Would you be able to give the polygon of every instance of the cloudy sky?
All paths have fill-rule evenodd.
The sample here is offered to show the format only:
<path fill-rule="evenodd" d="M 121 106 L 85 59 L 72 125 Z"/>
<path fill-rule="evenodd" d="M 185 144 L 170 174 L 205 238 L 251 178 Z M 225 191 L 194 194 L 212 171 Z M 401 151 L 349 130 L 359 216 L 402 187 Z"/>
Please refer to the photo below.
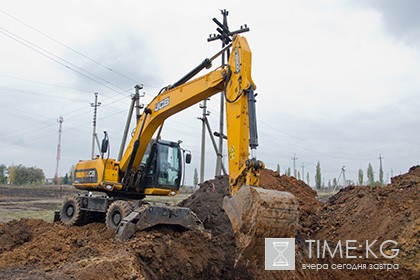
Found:
<path fill-rule="evenodd" d="M 98 134 L 105 130 L 110 134 L 112 157 L 117 155 L 134 85 L 140 83 L 144 85 L 142 103 L 147 104 L 163 86 L 173 83 L 205 58 L 219 51 L 220 42 L 207 42 L 208 35 L 215 32 L 216 25 L 211 20 L 214 16 L 221 20 L 220 8 L 229 10 L 229 26 L 233 30 L 246 23 L 252 29 L 246 35 L 253 52 L 253 78 L 257 86 L 257 108 L 260 144 L 257 156 L 274 170 L 279 163 L 282 170 L 293 165 L 292 157 L 297 154 L 296 168 L 310 173 L 310 184 L 314 184 L 315 164 L 320 162 L 325 183 L 340 175 L 341 167 L 345 166 L 347 179 L 356 180 L 359 167 L 365 172 L 369 162 L 373 165 L 376 178 L 379 172 L 379 153 L 383 156 L 385 180 L 392 174 L 406 173 L 408 168 L 419 163 L 420 145 L 419 91 L 420 87 L 420 19 L 417 14 L 420 9 L 419 1 L 294 1 L 176 1 L 77 1 L 3 1 L 0 7 L 0 119 L 0 163 L 41 167 L 48 177 L 54 177 L 58 136 L 58 116 L 64 116 L 60 172 L 63 176 L 77 160 L 89 159 L 91 151 L 92 111 L 94 92 L 99 92 Z M 199 168 L 201 123 L 197 118 L 202 110 L 196 105 L 174 116 L 165 123 L 163 138 L 171 140 L 183 139 L 183 147 L 192 151 L 193 161 L 187 170 L 187 183 L 191 183 L 194 168 Z M 220 96 L 214 96 L 209 103 L 212 130 L 218 130 Z M 214 177 L 215 155 L 207 137 L 206 178 Z"/>

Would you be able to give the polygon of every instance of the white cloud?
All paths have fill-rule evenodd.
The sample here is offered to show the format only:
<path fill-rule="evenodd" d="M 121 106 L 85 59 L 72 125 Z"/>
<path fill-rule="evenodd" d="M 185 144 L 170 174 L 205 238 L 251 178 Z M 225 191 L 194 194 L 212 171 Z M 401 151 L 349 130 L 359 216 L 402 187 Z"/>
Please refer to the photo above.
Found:
<path fill-rule="evenodd" d="M 206 43 L 207 35 L 216 31 L 212 17 L 221 18 L 219 8 L 230 10 L 229 21 L 232 30 L 247 22 L 252 31 L 246 34 L 253 52 L 253 78 L 258 87 L 257 107 L 260 135 L 259 154 L 271 169 L 279 162 L 282 167 L 291 166 L 291 158 L 295 152 L 310 172 L 314 173 L 316 161 L 320 160 L 327 179 L 337 177 L 343 164 L 349 167 L 348 178 L 355 179 L 358 168 L 366 169 L 368 162 L 376 163 L 379 152 L 384 155 L 387 171 L 403 172 L 415 162 L 419 154 L 419 147 L 414 140 L 420 136 L 413 128 L 420 124 L 415 116 L 419 83 L 419 62 L 418 49 L 397 40 L 387 30 L 385 12 L 348 2 L 336 1 L 309 2 L 305 1 L 266 1 L 262 4 L 249 1 L 212 2 L 204 3 L 196 1 L 173 1 L 142 3 L 135 1 L 126 1 L 117 4 L 113 1 L 74 1 L 67 3 L 52 1 L 25 1 L 25 9 L 21 9 L 22 3 L 7 2 L 1 9 L 20 19 L 55 39 L 112 68 L 146 84 L 144 103 L 148 103 L 160 88 L 177 80 L 196 65 L 219 49 L 219 42 Z M 75 90 L 22 81 L 0 76 L 0 86 L 26 90 L 32 93 L 0 88 L 1 104 L 13 108 L 0 107 L 3 123 L 0 138 L 1 162 L 41 166 L 51 178 L 54 173 L 58 123 L 55 118 L 64 114 L 62 153 L 62 174 L 78 160 L 88 158 L 90 154 L 92 112 L 89 103 L 93 101 L 93 91 L 99 91 L 102 105 L 99 109 L 98 131 L 110 131 L 113 156 L 117 154 L 130 100 L 110 89 L 93 82 L 0 34 L 0 74 L 68 87 Z M 132 88 L 134 83 L 87 60 L 5 15 L 0 16 L 0 26 L 112 83 L 109 87 Z M 188 181 L 192 181 L 194 167 L 199 167 L 201 123 L 196 118 L 202 113 L 197 105 L 167 120 L 163 136 L 172 140 L 183 139 L 184 147 L 193 151 L 193 163 L 187 170 Z M 212 177 L 214 172 L 214 155 L 212 145 L 207 137 L 206 177 Z M 219 116 L 213 112 L 210 117 L 212 129 L 217 131 Z M 209 108 L 217 113 L 219 96 L 211 98 Z"/>

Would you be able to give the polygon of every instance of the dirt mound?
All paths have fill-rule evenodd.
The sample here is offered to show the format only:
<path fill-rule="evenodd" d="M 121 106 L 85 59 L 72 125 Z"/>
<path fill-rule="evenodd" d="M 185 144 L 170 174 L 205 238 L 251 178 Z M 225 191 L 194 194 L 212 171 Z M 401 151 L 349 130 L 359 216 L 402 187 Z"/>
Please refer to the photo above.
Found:
<path fill-rule="evenodd" d="M 210 230 L 212 234 L 216 236 L 222 234 L 234 235 L 228 217 L 225 213 L 222 206 L 223 197 L 229 194 L 229 189 L 228 176 L 221 176 L 216 179 L 205 181 L 195 193 L 177 205 L 190 208 L 199 218 L 203 222 L 204 228 Z"/>
<path fill-rule="evenodd" d="M 6 225 L 0 225 L 0 253 L 3 253 L 4 251 L 8 251 L 12 249 L 17 246 L 21 245 L 31 239 L 32 235 L 28 230 L 25 224 L 18 221 L 13 221 Z"/>
<path fill-rule="evenodd" d="M 407 174 L 394 177 L 391 184 L 385 187 L 351 186 L 340 191 L 327 202 L 319 214 L 321 227 L 314 235 L 314 239 L 327 240 L 334 242 L 341 240 L 378 241 L 371 247 L 378 252 L 380 244 L 388 239 L 398 242 L 399 255 L 393 261 L 406 269 L 414 271 L 418 276 L 420 271 L 420 250 L 418 246 L 420 239 L 420 205 L 419 201 L 420 179 L 420 166 L 411 168 Z M 393 246 L 385 246 L 384 252 L 391 255 Z M 391 262 L 378 253 L 378 261 L 385 262 Z"/>
<path fill-rule="evenodd" d="M 391 184 L 400 188 L 410 187 L 415 186 L 420 184 L 420 166 L 414 166 L 410 168 L 408 173 L 402 175 L 396 176 L 391 178 Z"/>
<path fill-rule="evenodd" d="M 4 239 L 1 235 L 0 244 L 5 249 L 0 255 L 0 275 L 1 279 L 14 278 L 19 275 L 25 279 L 25 275 L 31 275 L 26 279 L 67 279 L 71 277 L 78 279 L 96 279 L 100 277 L 106 279 L 178 279 L 204 279 L 208 274 L 218 278 L 235 278 L 234 272 L 229 269 L 233 266 L 234 252 L 224 252 L 231 241 L 221 236 L 216 238 L 206 232 L 192 231 L 178 232 L 172 228 L 160 227 L 137 233 L 132 239 L 127 242 L 121 243 L 114 241 L 114 233 L 106 229 L 103 224 L 94 223 L 79 227 L 66 227 L 62 225 L 47 223 L 40 220 L 21 219 L 4 225 L 9 231 L 19 233 L 24 227 L 27 237 L 23 240 L 10 241 L 10 238 Z"/>

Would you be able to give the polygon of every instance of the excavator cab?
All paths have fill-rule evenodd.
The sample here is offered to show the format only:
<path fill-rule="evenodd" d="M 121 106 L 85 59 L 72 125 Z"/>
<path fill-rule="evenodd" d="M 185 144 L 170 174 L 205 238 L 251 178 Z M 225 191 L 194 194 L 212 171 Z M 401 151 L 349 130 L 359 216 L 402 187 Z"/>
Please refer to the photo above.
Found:
<path fill-rule="evenodd" d="M 180 146 L 180 142 L 174 142 L 163 140 L 151 140 L 146 150 L 139 168 L 139 172 L 145 176 L 144 182 L 142 187 L 146 190 L 158 189 L 167 190 L 171 190 L 175 194 L 180 188 L 182 181 L 182 171 L 184 168 L 183 164 L 190 163 L 190 156 L 187 156 L 188 160 L 182 160 L 183 154 L 182 150 Z"/>

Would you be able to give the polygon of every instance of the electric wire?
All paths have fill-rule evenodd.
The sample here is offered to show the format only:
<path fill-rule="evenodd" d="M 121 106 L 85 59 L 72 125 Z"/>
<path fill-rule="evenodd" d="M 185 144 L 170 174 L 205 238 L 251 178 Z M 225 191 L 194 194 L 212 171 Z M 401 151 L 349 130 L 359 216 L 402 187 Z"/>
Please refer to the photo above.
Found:
<path fill-rule="evenodd" d="M 57 124 L 55 123 L 55 119 L 54 118 L 54 123 L 49 124 L 41 126 L 41 127 L 34 128 L 31 126 L 27 128 L 23 128 L 13 132 L 23 132 L 13 135 L 13 136 L 1 139 L 3 141 L 9 141 L 22 136 L 25 135 L 32 134 L 42 130 L 50 127 Z M 76 110 L 73 111 L 66 114 L 62 114 L 63 117 L 64 115 L 66 120 L 72 120 L 91 112 L 91 110 L 85 110 L 85 107 L 81 109 L 85 111 L 83 111 L 73 116 L 70 115 L 80 111 L 82 110 L 80 109 Z M 127 96 L 125 96 L 119 99 L 115 100 L 112 101 L 112 102 L 104 104 L 102 107 L 106 107 L 111 105 L 117 102 L 127 98 Z M 48 120 L 44 121 L 39 124 L 46 123 L 47 123 L 52 120 Z M 7 144 L 0 146 L 0 147 L 4 147 L 9 144 Z M 27 112 L 21 111 L 25 113 Z M 29 128 L 33 128 L 33 129 L 29 129 Z"/>
<path fill-rule="evenodd" d="M 94 63 L 106 69 L 111 72 L 116 74 L 126 79 L 135 83 L 135 84 L 139 84 L 139 83 L 145 86 L 152 88 L 159 88 L 154 86 L 144 84 L 123 73 L 105 65 L 73 48 L 61 42 L 41 31 L 27 23 L 8 13 L 2 10 L 0 10 L 0 12 L 4 14 L 18 22 L 24 25 L 34 31 L 40 34 L 54 42 L 69 50 Z"/>
<path fill-rule="evenodd" d="M 91 93 L 90 91 L 79 89 L 72 87 L 54 84 L 38 81 L 27 79 L 17 77 L 1 74 L 0 73 L 0 77 L 8 78 L 9 79 L 13 79 L 26 82 L 34 83 L 42 85 L 44 85 L 52 87 L 66 89 L 81 92 L 87 93 Z"/>
<path fill-rule="evenodd" d="M 277 142 L 278 141 L 282 142 L 288 146 L 292 146 L 298 149 L 315 154 L 328 157 L 330 158 L 334 158 L 344 160 L 360 160 L 360 158 L 358 158 L 351 156 L 346 157 L 334 155 L 332 154 L 320 152 L 320 151 L 312 148 L 308 148 L 304 146 L 296 144 L 292 142 L 284 140 L 280 137 L 275 137 Z M 283 131 L 260 120 L 257 120 L 257 124 L 265 126 L 282 134 L 295 139 L 299 141 L 300 142 L 306 142 L 306 140 L 302 140 L 301 138 L 294 136 L 291 135 Z M 210 104 L 207 104 L 207 110 L 213 114 L 217 116 L 220 116 L 218 112 L 214 109 L 210 107 Z M 326 149 L 320 146 L 317 146 L 311 143 L 311 147 L 317 147 L 320 149 Z M 268 138 L 272 138 L 274 137 L 270 137 Z M 342 151 L 339 152 L 342 153 Z"/>
<path fill-rule="evenodd" d="M 109 89 L 119 94 L 125 94 L 113 88 L 114 87 L 124 91 L 126 90 L 96 75 L 56 55 L 43 48 L 38 46 L 23 38 L 1 27 L 0 28 L 0 33 L 25 46 L 42 55 L 47 58 L 64 67 L 88 79 Z M 87 73 L 87 74 L 80 72 L 82 71 Z M 92 78 L 91 76 L 95 77 L 97 79 Z M 98 79 L 104 82 L 97 81 Z"/>

